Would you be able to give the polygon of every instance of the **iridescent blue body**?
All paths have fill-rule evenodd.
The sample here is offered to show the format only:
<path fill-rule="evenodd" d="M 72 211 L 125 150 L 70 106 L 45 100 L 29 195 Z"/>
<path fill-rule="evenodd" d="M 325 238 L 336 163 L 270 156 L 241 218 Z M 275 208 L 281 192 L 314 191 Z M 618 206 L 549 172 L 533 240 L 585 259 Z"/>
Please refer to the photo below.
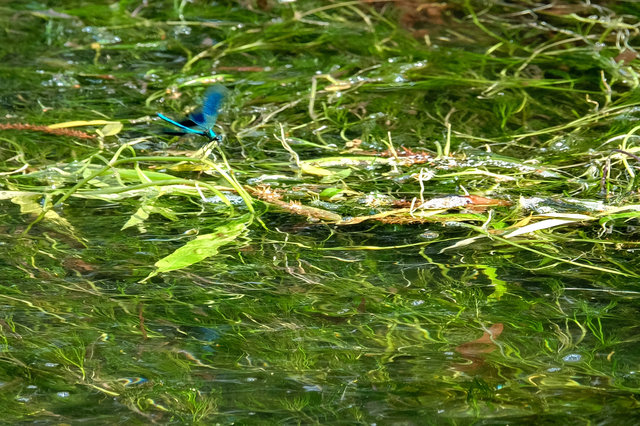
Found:
<path fill-rule="evenodd" d="M 167 117 L 161 113 L 156 113 L 160 118 L 185 131 L 183 132 L 201 135 L 207 137 L 211 140 L 219 140 L 220 138 L 213 129 L 217 119 L 219 109 L 227 93 L 227 89 L 220 85 L 216 85 L 208 89 L 205 93 L 204 100 L 202 108 L 194 112 L 189 115 L 189 120 L 195 124 L 195 128 L 187 126 L 181 123 Z"/>

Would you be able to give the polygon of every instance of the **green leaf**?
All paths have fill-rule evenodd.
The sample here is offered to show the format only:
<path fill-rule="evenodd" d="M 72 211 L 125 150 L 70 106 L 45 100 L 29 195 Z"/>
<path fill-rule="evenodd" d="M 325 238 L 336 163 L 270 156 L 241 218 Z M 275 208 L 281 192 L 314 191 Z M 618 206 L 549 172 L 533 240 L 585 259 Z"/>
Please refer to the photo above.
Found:
<path fill-rule="evenodd" d="M 140 233 L 145 232 L 145 230 L 141 225 L 148 219 L 149 215 L 149 206 L 143 204 L 128 220 L 122 227 L 121 230 L 136 226 L 139 227 Z"/>
<path fill-rule="evenodd" d="M 343 189 L 332 187 L 328 187 L 330 188 L 325 188 L 319 195 L 321 199 L 329 199 L 334 196 L 344 191 L 343 190 Z"/>
<path fill-rule="evenodd" d="M 350 176 L 351 173 L 351 169 L 344 169 L 337 172 L 327 176 L 324 176 L 321 180 L 322 183 L 331 183 L 339 181 L 345 179 Z"/>
<path fill-rule="evenodd" d="M 113 124 L 118 122 L 103 120 L 92 120 L 88 121 L 83 120 L 73 121 L 53 124 L 47 126 L 52 129 L 57 129 L 73 127 L 89 126 L 102 125 L 106 125 Z"/>
<path fill-rule="evenodd" d="M 113 123 L 106 124 L 101 130 L 102 135 L 106 137 L 107 136 L 113 136 L 117 134 L 122 130 L 123 126 L 124 125 L 120 122 L 111 122 Z"/>
<path fill-rule="evenodd" d="M 144 170 L 145 171 L 140 170 L 120 168 L 116 168 L 114 169 L 124 181 L 144 181 L 140 176 L 142 173 L 149 181 L 160 181 L 165 180 L 176 179 L 179 177 L 168 174 L 159 172 Z"/>
<path fill-rule="evenodd" d="M 137 227 L 141 233 L 146 232 L 144 226 L 144 222 L 148 219 L 151 214 L 158 214 L 169 220 L 174 221 L 178 221 L 178 216 L 172 209 L 155 205 L 158 199 L 155 197 L 151 199 L 144 197 L 141 201 L 140 207 L 138 209 L 128 220 L 121 229 L 122 230 L 132 227 Z"/>
<path fill-rule="evenodd" d="M 491 282 L 494 288 L 494 292 L 488 296 L 491 299 L 496 299 L 498 300 L 506 293 L 508 284 L 504 281 L 498 278 L 498 273 L 496 268 L 487 266 L 481 267 L 481 269 Z"/>
<path fill-rule="evenodd" d="M 209 234 L 200 235 L 195 239 L 189 242 L 172 253 L 156 262 L 155 265 L 157 269 L 148 275 L 142 282 L 161 273 L 182 269 L 199 262 L 218 253 L 219 248 L 238 239 L 239 236 L 245 232 L 250 221 L 250 217 L 244 215 L 242 219 L 219 226 L 215 231 Z"/>

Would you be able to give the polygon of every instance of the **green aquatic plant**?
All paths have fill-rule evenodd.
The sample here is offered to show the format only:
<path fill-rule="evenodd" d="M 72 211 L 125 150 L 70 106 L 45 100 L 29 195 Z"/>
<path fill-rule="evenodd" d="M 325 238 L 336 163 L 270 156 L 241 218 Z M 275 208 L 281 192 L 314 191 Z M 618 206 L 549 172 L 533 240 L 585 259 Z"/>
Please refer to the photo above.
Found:
<path fill-rule="evenodd" d="M 79 1 L 0 5 L 0 22 L 11 42 L 1 44 L 0 149 L 0 256 L 2 316 L 0 323 L 0 403 L 7 422 L 43 422 L 222 423 L 417 423 L 530 422 L 632 422 L 637 392 L 638 229 L 638 7 L 633 2 L 561 3 L 353 1 L 127 2 L 97 5 Z M 206 128 L 185 134 L 167 134 L 157 112 L 168 118 L 189 116 L 210 87 L 218 83 L 230 89 L 213 131 L 212 120 L 195 120 Z"/>

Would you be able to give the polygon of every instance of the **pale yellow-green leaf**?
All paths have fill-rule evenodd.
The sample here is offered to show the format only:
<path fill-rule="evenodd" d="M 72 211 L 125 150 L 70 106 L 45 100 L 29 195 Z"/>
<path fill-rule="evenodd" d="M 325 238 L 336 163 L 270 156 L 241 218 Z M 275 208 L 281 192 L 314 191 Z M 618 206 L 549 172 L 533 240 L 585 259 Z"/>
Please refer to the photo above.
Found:
<path fill-rule="evenodd" d="M 22 214 L 29 214 L 35 216 L 40 214 L 43 212 L 43 208 L 39 200 L 43 197 L 40 195 L 20 195 L 15 197 L 11 198 L 11 202 L 18 205 Z M 85 244 L 82 238 L 78 237 L 73 226 L 68 220 L 61 216 L 54 209 L 50 209 L 45 212 L 44 219 L 47 221 L 51 222 L 57 226 L 61 232 L 64 232 L 82 244 Z"/>
<path fill-rule="evenodd" d="M 325 176 L 321 179 L 322 184 L 323 183 L 331 183 L 339 181 L 347 178 L 351 173 L 351 169 L 343 169 L 331 175 Z"/>
<path fill-rule="evenodd" d="M 481 269 L 491 282 L 494 288 L 494 292 L 488 296 L 491 299 L 499 299 L 506 293 L 507 289 L 507 283 L 504 281 L 498 278 L 498 272 L 496 268 L 487 266 L 480 266 L 479 269 Z"/>
<path fill-rule="evenodd" d="M 332 171 L 311 165 L 304 162 L 300 164 L 301 170 L 304 173 L 319 176 L 329 176 L 334 174 Z"/>
<path fill-rule="evenodd" d="M 579 222 L 574 219 L 548 219 L 541 221 L 532 223 L 521 228 L 515 230 L 504 236 L 506 238 L 512 238 L 516 236 L 522 235 L 545 229 L 547 229 L 559 226 Z M 589 220 L 593 220 L 593 219 L 589 217 Z"/>
<path fill-rule="evenodd" d="M 102 135 L 106 137 L 107 136 L 113 136 L 119 133 L 123 128 L 123 124 L 120 122 L 112 122 L 107 124 L 101 129 L 101 131 Z"/>
<path fill-rule="evenodd" d="M 22 197 L 30 197 L 35 198 L 40 197 L 43 195 L 41 193 L 25 191 L 14 191 L 8 190 L 10 191 L 0 191 L 0 200 L 13 199 L 13 198 Z"/>
<path fill-rule="evenodd" d="M 88 121 L 81 120 L 77 121 L 72 121 L 53 124 L 47 126 L 52 129 L 56 129 L 74 127 L 90 126 L 103 125 L 111 124 L 116 122 L 105 120 L 94 120 Z"/>
<path fill-rule="evenodd" d="M 21 214 L 32 214 L 39 215 L 42 211 L 42 205 L 37 201 L 43 196 L 39 195 L 19 195 L 11 198 L 11 202 L 19 206 Z"/>
<path fill-rule="evenodd" d="M 149 213 L 147 210 L 149 206 L 143 205 L 134 213 L 122 227 L 121 230 L 124 230 L 131 227 L 138 226 L 140 231 L 144 233 L 144 229 L 141 227 L 144 222 L 149 217 Z"/>
<path fill-rule="evenodd" d="M 179 219 L 177 215 L 172 209 L 165 207 L 163 207 L 153 206 L 150 212 L 150 213 L 154 214 L 158 214 L 169 220 L 173 221 L 177 221 Z"/>
<path fill-rule="evenodd" d="M 154 199 L 145 200 L 137 210 L 122 227 L 121 230 L 136 226 L 141 233 L 146 231 L 142 224 L 149 218 L 150 214 L 158 214 L 169 220 L 174 221 L 178 220 L 178 216 L 170 208 L 153 205 L 158 198 L 152 198 Z"/>
<path fill-rule="evenodd" d="M 160 172 L 144 170 L 139 171 L 134 169 L 116 168 L 115 171 L 119 174 L 120 178 L 126 181 L 140 181 L 144 182 L 149 181 L 157 181 L 173 179 L 178 179 L 177 177 L 172 175 Z M 144 176 L 144 180 L 140 175 L 141 172 Z"/>
<path fill-rule="evenodd" d="M 236 240 L 245 232 L 248 224 L 245 216 L 244 220 L 239 220 L 220 226 L 212 233 L 201 235 L 155 263 L 156 269 L 143 280 L 143 282 L 156 275 L 166 272 L 182 269 L 199 262 L 218 253 L 219 248 Z"/>

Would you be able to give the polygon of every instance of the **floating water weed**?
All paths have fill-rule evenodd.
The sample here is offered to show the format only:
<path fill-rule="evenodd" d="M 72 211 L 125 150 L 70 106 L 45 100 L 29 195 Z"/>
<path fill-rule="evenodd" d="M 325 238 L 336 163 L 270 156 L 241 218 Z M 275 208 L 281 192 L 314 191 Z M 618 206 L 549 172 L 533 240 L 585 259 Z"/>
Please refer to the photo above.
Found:
<path fill-rule="evenodd" d="M 313 1 L 301 2 L 121 2 L 114 6 L 82 3 L 44 12 L 15 2 L 1 7 L 0 23 L 13 40 L 0 46 L 3 122 L 61 126 L 62 134 L 2 129 L 0 149 L 0 270 L 2 418 L 11 423 L 135 422 L 142 423 L 410 423 L 521 423 L 541 418 L 550 423 L 633 423 L 640 351 L 637 346 L 639 201 L 638 172 L 638 9 L 632 2 L 528 4 L 511 2 Z M 222 94 L 205 88 L 222 82 L 232 89 L 224 106 L 224 143 L 218 143 L 214 121 Z M 206 102 L 189 124 L 173 119 L 192 108 L 201 88 Z M 159 134 L 158 110 L 184 137 Z M 69 126 L 96 128 L 97 139 L 83 139 Z"/>

